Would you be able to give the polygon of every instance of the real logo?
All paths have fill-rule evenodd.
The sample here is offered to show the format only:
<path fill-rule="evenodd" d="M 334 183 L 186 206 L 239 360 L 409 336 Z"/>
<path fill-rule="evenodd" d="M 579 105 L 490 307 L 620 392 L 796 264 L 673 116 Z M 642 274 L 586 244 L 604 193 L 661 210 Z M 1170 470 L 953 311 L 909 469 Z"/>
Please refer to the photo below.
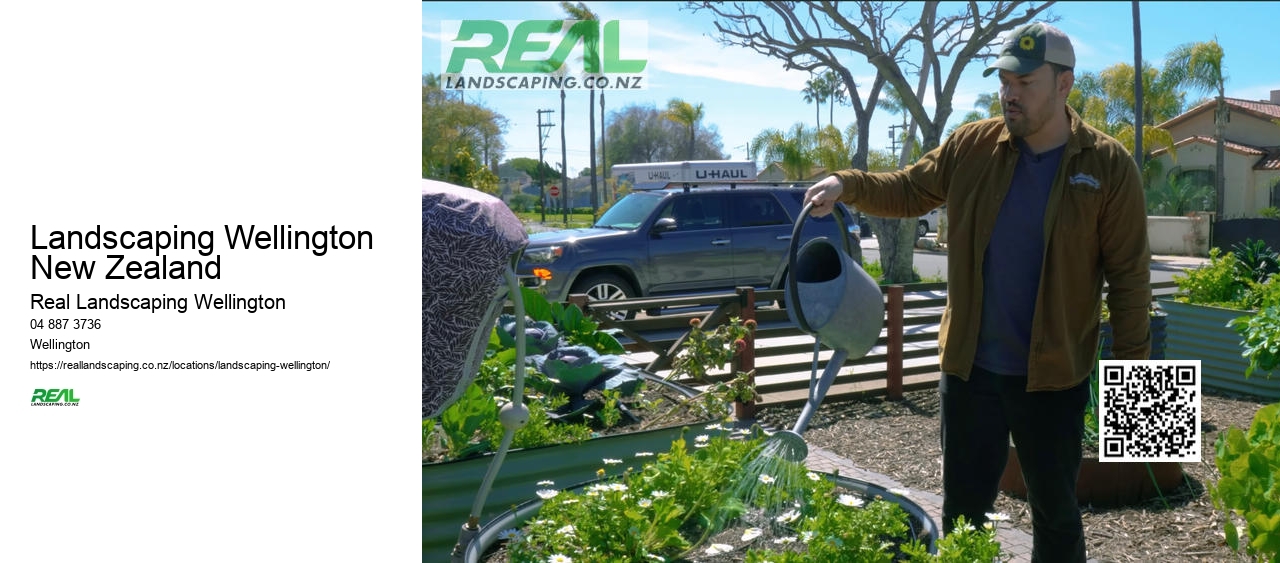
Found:
<path fill-rule="evenodd" d="M 634 20 L 537 20 L 515 21 L 485 20 L 447 20 L 442 23 L 442 49 L 443 87 L 447 89 L 647 89 L 647 22 Z"/>
<path fill-rule="evenodd" d="M 32 406 L 43 405 L 59 405 L 78 406 L 80 399 L 75 396 L 74 389 L 34 389 L 33 395 L 31 401 Z"/>

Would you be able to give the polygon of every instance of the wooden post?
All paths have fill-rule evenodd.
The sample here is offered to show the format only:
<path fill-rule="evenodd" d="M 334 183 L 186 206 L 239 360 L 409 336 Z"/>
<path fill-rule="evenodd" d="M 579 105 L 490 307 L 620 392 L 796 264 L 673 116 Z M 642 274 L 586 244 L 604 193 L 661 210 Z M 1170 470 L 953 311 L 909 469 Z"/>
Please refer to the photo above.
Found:
<path fill-rule="evenodd" d="M 903 343 L 904 339 L 903 325 L 904 289 L 902 285 L 891 285 L 886 288 L 887 295 L 886 314 L 887 341 L 886 360 L 886 393 L 889 400 L 903 400 Z"/>

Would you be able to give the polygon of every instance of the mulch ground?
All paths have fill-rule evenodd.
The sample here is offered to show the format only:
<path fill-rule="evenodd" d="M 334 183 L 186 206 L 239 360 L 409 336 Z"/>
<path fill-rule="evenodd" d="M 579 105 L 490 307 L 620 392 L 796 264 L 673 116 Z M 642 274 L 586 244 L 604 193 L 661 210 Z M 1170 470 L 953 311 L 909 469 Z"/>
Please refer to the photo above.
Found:
<path fill-rule="evenodd" d="M 1208 490 L 1215 485 L 1220 475 L 1214 464 L 1216 439 L 1231 426 L 1247 429 L 1256 411 L 1267 403 L 1254 397 L 1204 393 L 1202 401 L 1202 462 L 1183 464 L 1184 484 L 1165 497 L 1168 506 L 1158 498 L 1135 506 L 1105 509 L 1082 506 L 1088 556 L 1105 561 L 1247 561 L 1227 547 L 1223 530 L 1224 514 L 1214 508 Z M 908 392 L 902 401 L 887 401 L 881 398 L 822 404 L 804 435 L 806 441 L 852 460 L 856 465 L 891 477 L 906 486 L 942 495 L 939 399 L 937 389 Z M 1011 515 L 1009 524 L 1029 534 L 1032 530 L 1029 507 L 1025 501 L 1001 492 L 994 510 Z M 776 428 L 791 428 L 800 413 L 799 407 L 763 407 L 758 414 L 759 420 Z"/>

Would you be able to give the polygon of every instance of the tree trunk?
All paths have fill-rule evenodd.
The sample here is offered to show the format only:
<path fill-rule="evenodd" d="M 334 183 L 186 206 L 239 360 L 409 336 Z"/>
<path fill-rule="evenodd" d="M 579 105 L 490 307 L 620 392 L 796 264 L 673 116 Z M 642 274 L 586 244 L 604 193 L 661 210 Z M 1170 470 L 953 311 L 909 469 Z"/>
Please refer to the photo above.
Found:
<path fill-rule="evenodd" d="M 593 219 L 598 214 L 599 204 L 599 194 L 597 184 L 595 118 L 595 89 L 590 89 L 589 112 L 589 128 L 590 148 L 589 152 L 590 162 L 591 200 Z"/>

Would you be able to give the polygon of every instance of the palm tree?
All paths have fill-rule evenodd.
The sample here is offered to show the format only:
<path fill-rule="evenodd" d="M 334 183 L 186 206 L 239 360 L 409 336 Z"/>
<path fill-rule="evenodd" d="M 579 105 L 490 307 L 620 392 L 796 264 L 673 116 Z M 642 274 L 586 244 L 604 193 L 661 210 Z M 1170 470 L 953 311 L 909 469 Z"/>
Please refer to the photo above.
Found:
<path fill-rule="evenodd" d="M 1148 189 L 1146 194 L 1149 204 L 1149 210 L 1171 216 L 1184 216 L 1191 212 L 1209 208 L 1209 200 L 1214 194 L 1213 186 L 1205 184 L 1196 184 L 1194 176 L 1182 173 L 1181 167 L 1175 167 L 1166 175 L 1166 184 L 1158 188 Z"/>
<path fill-rule="evenodd" d="M 811 173 L 817 161 L 815 157 L 816 136 L 813 130 L 808 130 L 803 123 L 796 123 L 787 133 L 774 129 L 768 129 L 760 133 L 752 142 L 758 156 L 762 156 L 765 162 L 779 162 L 788 180 L 802 180 Z"/>
<path fill-rule="evenodd" d="M 812 157 L 816 164 L 829 171 L 847 168 L 856 149 L 857 123 L 850 123 L 842 136 L 839 130 L 831 124 L 817 132 L 814 144 Z"/>
<path fill-rule="evenodd" d="M 595 132 L 595 88 L 590 88 L 589 93 L 589 137 L 590 147 L 589 151 L 591 182 L 591 201 L 593 216 L 599 211 L 599 193 L 597 185 L 596 151 Z M 562 0 L 561 7 L 571 19 L 582 21 L 598 21 L 598 17 L 581 2 L 575 4 Z M 584 53 L 599 53 L 600 37 L 596 25 L 582 28 L 587 31 L 583 35 Z M 596 61 L 597 66 L 600 61 Z M 594 70 L 599 71 L 598 67 Z"/>
<path fill-rule="evenodd" d="M 803 98 L 806 103 L 813 103 L 815 106 L 815 128 L 820 128 L 820 106 L 826 99 L 825 95 L 826 89 L 823 78 L 819 76 L 810 79 L 806 81 L 806 86 L 802 91 Z"/>
<path fill-rule="evenodd" d="M 829 126 L 834 126 L 833 116 L 834 106 L 837 102 L 843 104 L 847 98 L 847 91 L 839 76 L 833 71 L 829 70 L 823 74 L 823 81 L 826 87 L 826 93 L 829 104 Z"/>
<path fill-rule="evenodd" d="M 1216 149 L 1216 209 L 1220 215 L 1225 209 L 1225 124 L 1228 118 L 1228 110 L 1225 100 L 1225 82 L 1227 78 L 1223 66 L 1224 52 L 1216 40 L 1205 42 L 1181 44 L 1167 56 L 1166 68 L 1178 74 L 1179 82 L 1193 91 L 1206 92 L 1216 91 L 1215 131 Z"/>
<path fill-rule="evenodd" d="M 688 160 L 694 160 L 695 138 L 697 125 L 704 115 L 704 107 L 701 103 L 694 105 L 677 98 L 673 98 L 668 103 L 668 107 L 664 114 L 669 120 L 685 126 L 689 132 Z"/>

